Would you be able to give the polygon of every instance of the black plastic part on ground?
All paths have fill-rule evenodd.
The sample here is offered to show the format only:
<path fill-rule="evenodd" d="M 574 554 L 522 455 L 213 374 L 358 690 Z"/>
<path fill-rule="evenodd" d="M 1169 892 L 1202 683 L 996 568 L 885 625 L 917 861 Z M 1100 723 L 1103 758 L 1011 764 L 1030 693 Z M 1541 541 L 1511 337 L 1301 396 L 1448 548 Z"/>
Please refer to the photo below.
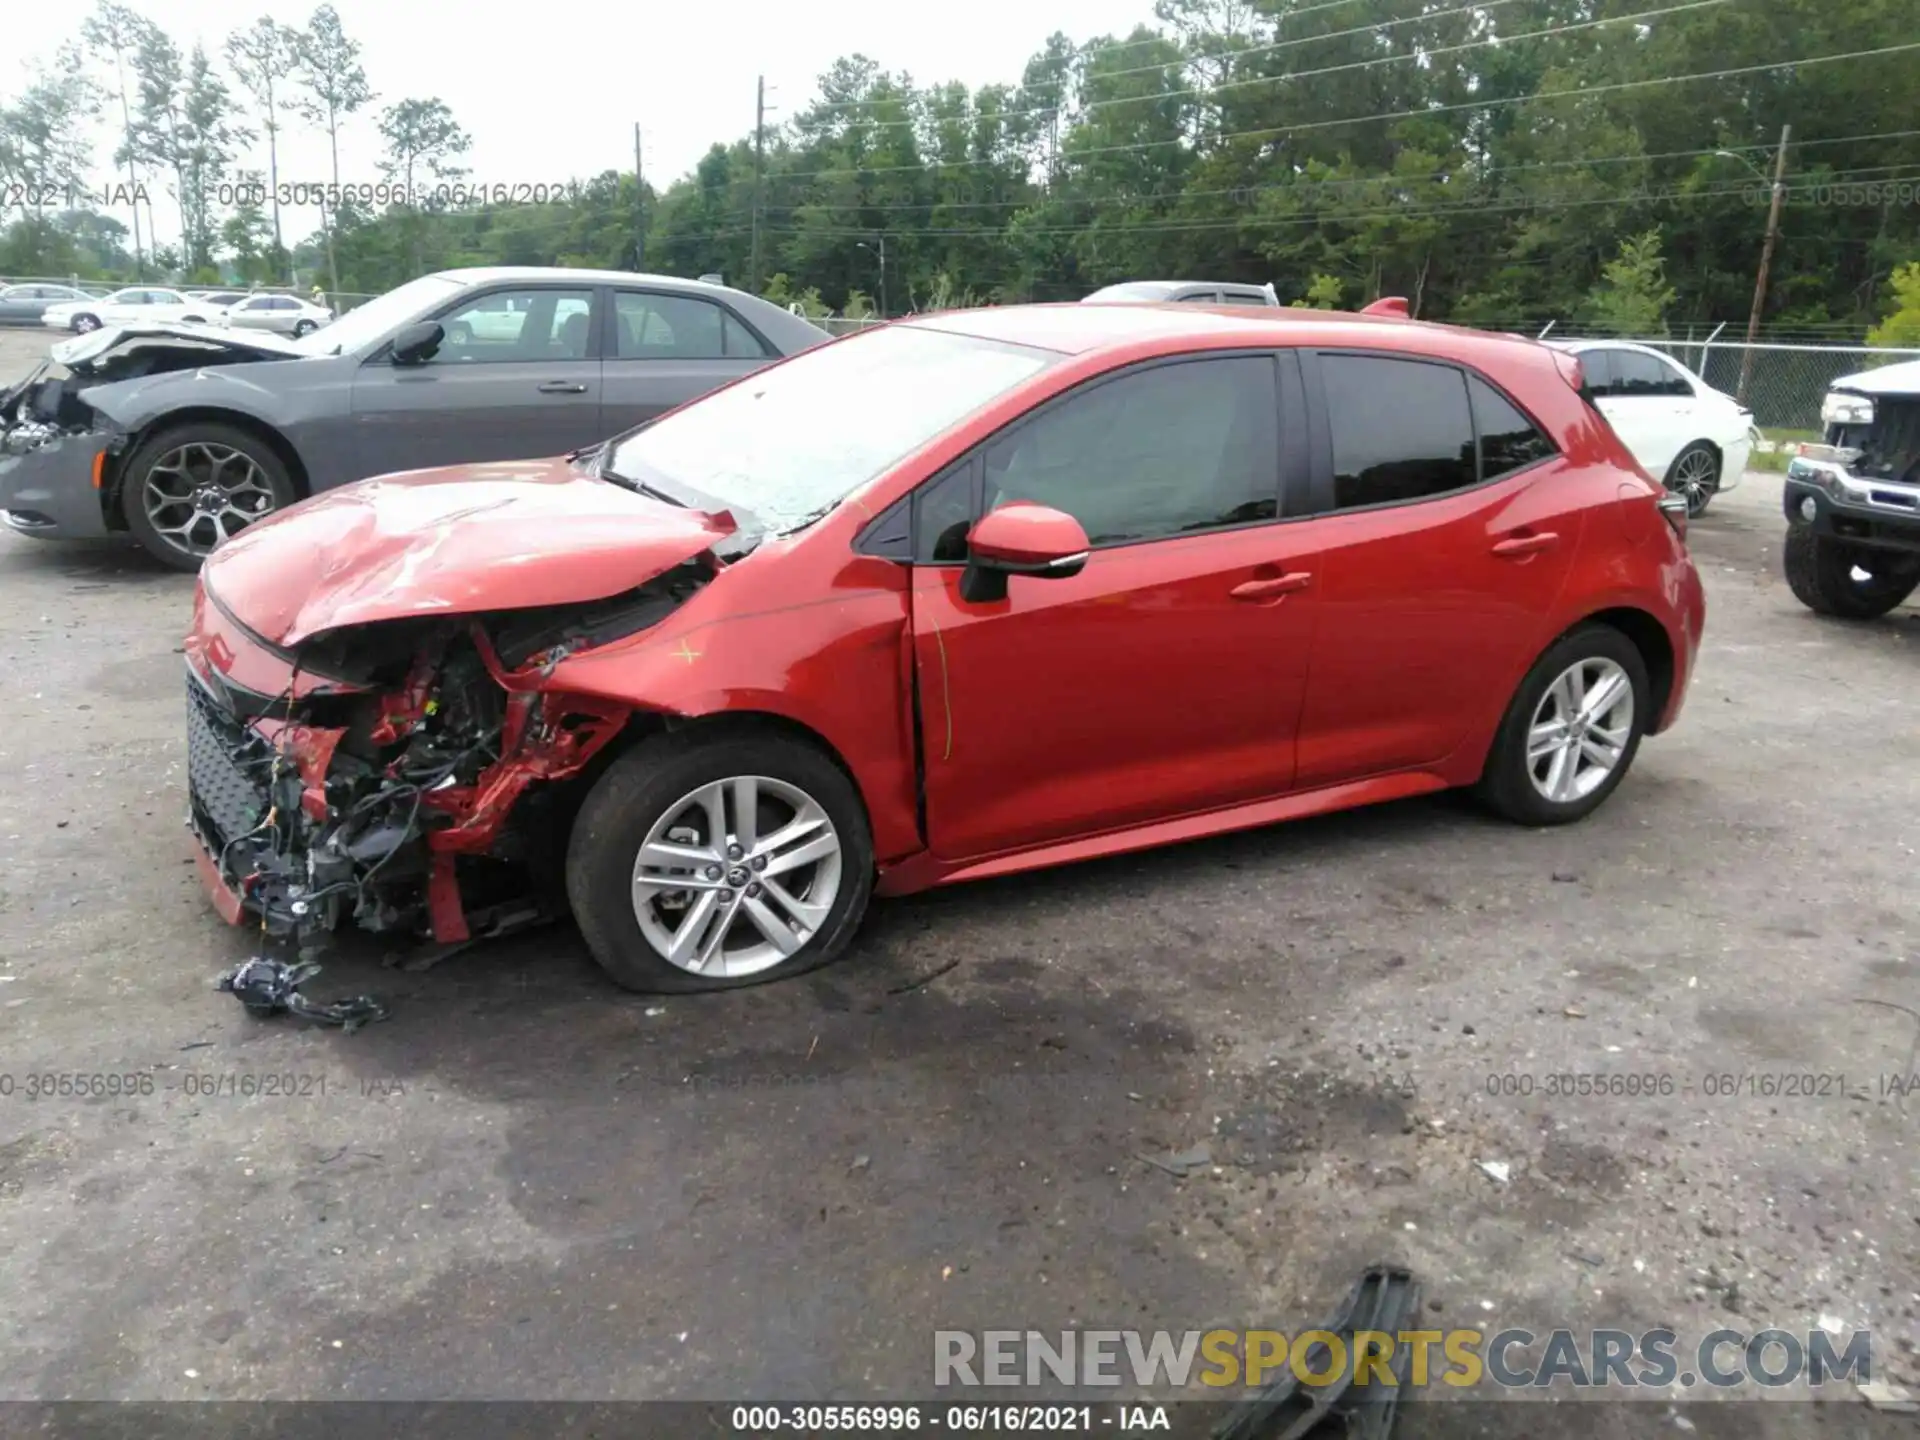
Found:
<path fill-rule="evenodd" d="M 299 994 L 299 987 L 322 969 L 312 962 L 294 965 L 255 956 L 220 978 L 217 989 L 235 995 L 252 1015 L 264 1018 L 284 1011 L 317 1024 L 339 1026 L 350 1032 L 364 1024 L 386 1018 L 386 1007 L 372 996 L 359 995 L 322 1005 Z"/>
<path fill-rule="evenodd" d="M 1419 1286 L 1408 1269 L 1378 1264 L 1368 1268 L 1338 1310 L 1319 1327 L 1342 1340 L 1344 1373 L 1330 1384 L 1305 1388 L 1292 1372 L 1238 1409 L 1213 1431 L 1214 1440 L 1304 1440 L 1317 1436 L 1345 1435 L 1360 1440 L 1385 1440 L 1391 1430 L 1397 1399 L 1408 1382 L 1409 1348 L 1395 1344 L 1390 1365 L 1396 1384 L 1353 1384 L 1356 1333 L 1373 1331 L 1397 1337 L 1419 1306 Z M 1315 1375 L 1325 1373 L 1333 1357 L 1323 1341 L 1309 1348 L 1306 1368 Z"/>

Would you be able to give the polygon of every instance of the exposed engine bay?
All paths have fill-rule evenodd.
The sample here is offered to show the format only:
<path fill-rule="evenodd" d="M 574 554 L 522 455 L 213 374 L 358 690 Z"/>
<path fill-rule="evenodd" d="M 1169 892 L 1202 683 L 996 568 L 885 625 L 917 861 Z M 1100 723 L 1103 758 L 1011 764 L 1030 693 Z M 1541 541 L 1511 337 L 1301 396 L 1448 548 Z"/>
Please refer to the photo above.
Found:
<path fill-rule="evenodd" d="M 1874 419 L 1871 425 L 1852 427 L 1858 434 L 1838 443 L 1860 447 L 1861 453 L 1853 468 L 1855 473 L 1869 478 L 1914 484 L 1920 483 L 1920 396 L 1881 396 L 1876 398 Z"/>
<path fill-rule="evenodd" d="M 52 346 L 49 359 L 0 396 L 0 453 L 23 455 L 65 435 L 98 429 L 101 417 L 81 396 L 88 388 L 178 371 L 288 357 L 294 352 L 276 337 L 257 338 L 190 325 L 152 324 L 104 329 Z"/>
<path fill-rule="evenodd" d="M 564 912 L 563 861 L 573 812 L 593 774 L 592 765 L 637 717 L 631 706 L 544 688 L 554 666 L 572 653 L 640 632 L 664 619 L 713 576 L 714 559 L 703 554 L 623 594 L 593 602 L 445 618 L 392 620 L 326 632 L 291 650 L 273 650 L 291 669 L 284 692 L 267 696 L 238 688 L 190 649 L 188 690 L 190 822 L 235 911 L 304 946 L 346 925 L 455 944 L 532 924 Z"/>

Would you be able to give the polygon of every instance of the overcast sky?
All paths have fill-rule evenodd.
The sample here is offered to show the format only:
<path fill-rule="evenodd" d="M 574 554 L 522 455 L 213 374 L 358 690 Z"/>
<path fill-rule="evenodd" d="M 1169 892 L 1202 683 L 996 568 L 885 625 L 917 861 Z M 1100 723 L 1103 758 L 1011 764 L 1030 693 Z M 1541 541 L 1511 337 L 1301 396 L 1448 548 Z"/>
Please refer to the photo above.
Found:
<path fill-rule="evenodd" d="M 343 137 L 342 181 L 376 181 L 379 144 L 373 117 L 382 106 L 404 97 L 440 97 L 472 137 L 471 179 L 488 184 L 555 181 L 633 166 L 633 124 L 642 125 L 647 178 L 657 189 L 689 170 L 708 146 L 752 131 L 756 76 L 766 76 L 770 121 L 792 114 L 816 93 L 815 80 L 837 57 L 858 52 L 920 81 L 1014 82 L 1028 59 L 1056 29 L 1079 41 L 1100 33 L 1122 33 L 1151 16 L 1151 0 L 976 0 L 963 6 L 899 0 L 827 0 L 821 3 L 600 3 L 596 0 L 532 7 L 494 3 L 456 8 L 426 0 L 334 0 L 348 33 L 362 43 L 367 74 L 379 98 L 351 122 Z M 186 50 L 197 40 L 216 56 L 227 34 L 269 12 L 284 24 L 303 24 L 312 6 L 247 0 L 134 0 Z M 78 2 L 70 7 L 40 7 L 32 24 L 11 25 L 0 85 L 17 94 L 29 59 L 48 57 L 86 11 Z M 291 119 L 281 138 L 281 182 L 329 179 L 325 136 Z M 151 186 L 164 239 L 177 231 L 170 200 Z M 291 220 L 289 241 L 318 227 L 318 211 L 306 211 Z M 103 130 L 95 150 L 103 180 L 112 142 Z M 244 162 L 266 170 L 263 141 Z"/>

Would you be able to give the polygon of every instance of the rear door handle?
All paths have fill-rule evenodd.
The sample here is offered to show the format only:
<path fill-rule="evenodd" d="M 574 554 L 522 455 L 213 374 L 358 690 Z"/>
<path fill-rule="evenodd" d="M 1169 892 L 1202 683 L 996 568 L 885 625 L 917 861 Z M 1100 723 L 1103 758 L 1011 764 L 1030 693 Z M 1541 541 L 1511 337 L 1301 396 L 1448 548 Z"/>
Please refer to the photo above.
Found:
<path fill-rule="evenodd" d="M 1495 555 L 1505 557 L 1524 557 L 1549 549 L 1558 544 L 1559 538 L 1555 532 L 1541 532 L 1535 534 L 1509 537 L 1494 544 L 1492 550 Z"/>
<path fill-rule="evenodd" d="M 585 383 L 554 380 L 542 383 L 537 387 L 539 392 L 545 394 L 587 394 L 588 387 Z"/>
<path fill-rule="evenodd" d="M 1246 581 L 1233 588 L 1230 593 L 1233 598 L 1243 600 L 1258 600 L 1278 597 L 1307 588 L 1312 577 L 1310 572 L 1290 572 L 1277 577 Z"/>

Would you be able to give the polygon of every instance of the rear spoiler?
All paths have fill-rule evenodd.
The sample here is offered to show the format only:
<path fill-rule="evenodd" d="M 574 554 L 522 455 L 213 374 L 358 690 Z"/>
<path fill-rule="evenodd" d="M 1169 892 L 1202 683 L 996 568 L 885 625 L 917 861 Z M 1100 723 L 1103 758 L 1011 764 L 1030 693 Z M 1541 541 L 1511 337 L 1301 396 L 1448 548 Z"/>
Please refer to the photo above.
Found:
<path fill-rule="evenodd" d="M 1365 315 L 1384 316 L 1403 319 L 1409 318 L 1410 314 L 1409 302 L 1405 296 L 1386 296 L 1378 299 L 1364 307 L 1358 313 Z"/>

